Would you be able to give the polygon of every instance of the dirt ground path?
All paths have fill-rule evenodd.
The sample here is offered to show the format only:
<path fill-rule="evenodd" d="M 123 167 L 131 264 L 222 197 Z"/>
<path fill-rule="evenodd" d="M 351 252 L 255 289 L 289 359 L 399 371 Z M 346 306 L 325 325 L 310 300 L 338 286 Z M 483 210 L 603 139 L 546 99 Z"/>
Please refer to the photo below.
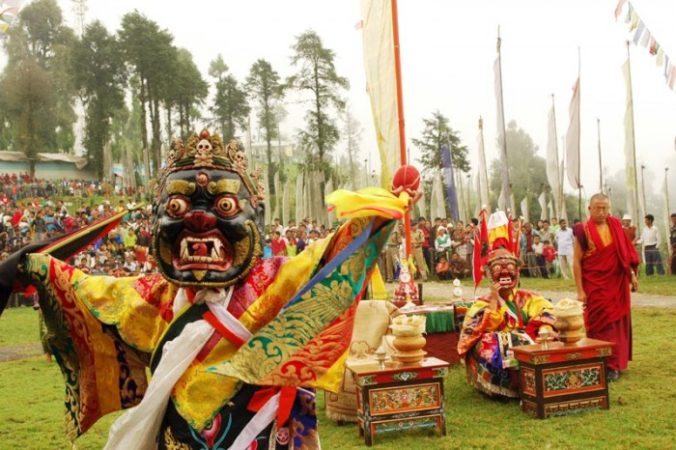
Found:
<path fill-rule="evenodd" d="M 42 354 L 42 349 L 40 343 L 30 343 L 4 347 L 0 347 L 0 363 L 38 356 Z M 637 293 L 632 295 L 632 306 L 635 308 L 647 307 L 670 308 L 676 308 L 676 295 L 670 296 L 662 296 Z M 423 290 L 423 299 L 427 298 L 440 299 L 445 299 L 452 300 L 452 287 L 449 283 L 431 282 L 425 282 Z M 553 291 L 542 291 L 541 294 L 555 302 L 563 298 L 575 298 L 575 292 Z M 463 286 L 463 299 L 470 299 L 474 297 L 474 293 L 472 288 L 468 286 Z M 487 288 L 481 288 L 477 290 L 477 295 L 482 295 L 487 293 Z M 391 294 L 394 290 L 395 284 L 388 284 L 387 287 Z"/>
<path fill-rule="evenodd" d="M 676 295 L 670 296 L 666 296 L 643 294 L 639 293 L 632 294 L 632 307 L 636 308 L 643 307 L 676 308 Z M 452 300 L 452 285 L 447 283 L 433 282 L 424 283 L 423 292 L 423 300 L 427 297 L 437 299 L 445 299 Z M 576 292 L 554 291 L 541 291 L 540 293 L 545 297 L 555 302 L 564 298 L 576 298 Z M 467 286 L 463 286 L 463 298 L 470 299 L 474 297 L 474 291 L 472 287 Z M 477 289 L 477 295 L 483 295 L 488 293 L 488 289 L 484 288 Z M 393 292 L 395 284 L 387 284 L 388 291 Z"/>
<path fill-rule="evenodd" d="M 0 347 L 0 363 L 22 359 L 42 355 L 42 348 L 40 343 L 28 343 L 26 344 L 20 344 L 3 347 Z"/>

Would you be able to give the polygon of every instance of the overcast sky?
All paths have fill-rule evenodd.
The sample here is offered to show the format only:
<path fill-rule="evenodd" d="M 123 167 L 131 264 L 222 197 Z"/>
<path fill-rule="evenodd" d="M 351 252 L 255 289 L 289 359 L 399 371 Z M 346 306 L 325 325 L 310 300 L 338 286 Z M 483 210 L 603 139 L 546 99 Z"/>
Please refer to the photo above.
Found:
<path fill-rule="evenodd" d="M 568 106 L 578 69 L 578 45 L 582 55 L 582 179 L 589 194 L 598 187 L 598 169 L 596 117 L 600 118 L 604 165 L 611 174 L 623 167 L 625 91 L 621 68 L 626 58 L 625 42 L 630 35 L 622 17 L 614 21 L 615 0 L 512 1 L 464 0 L 399 0 L 401 52 L 407 140 L 420 135 L 423 118 L 440 109 L 469 148 L 472 162 L 477 162 L 477 122 L 480 115 L 484 117 L 487 160 L 497 158 L 494 83 L 492 65 L 495 59 L 497 26 L 501 26 L 504 96 L 506 121 L 514 120 L 531 135 L 544 157 L 547 137 L 547 116 L 553 92 L 555 96 L 559 138 L 564 135 L 568 126 Z M 376 158 L 375 142 L 363 70 L 361 32 L 354 27 L 360 19 L 359 0 L 217 1 L 195 0 L 187 2 L 160 0 L 88 0 L 87 20 L 100 19 L 112 30 L 116 30 L 123 15 L 135 8 L 173 33 L 176 45 L 188 49 L 205 76 L 210 61 L 220 52 L 236 78 L 243 80 L 255 59 L 266 58 L 284 78 L 293 72 L 288 62 L 295 36 L 310 28 L 317 31 L 325 46 L 335 51 L 337 72 L 350 80 L 351 88 L 347 95 L 352 111 L 364 128 L 362 148 Z M 646 49 L 631 45 L 636 127 L 637 160 L 646 164 L 646 190 L 661 190 L 665 165 L 671 164 L 670 184 L 676 187 L 676 93 L 667 87 L 662 72 Z M 676 58 L 676 2 L 672 0 L 634 0 L 636 10 L 667 54 Z M 288 133 L 303 126 L 301 105 L 287 105 L 290 114 L 283 127 Z M 75 27 L 72 1 L 59 0 L 68 22 Z M 417 149 L 410 147 L 414 159 Z"/>

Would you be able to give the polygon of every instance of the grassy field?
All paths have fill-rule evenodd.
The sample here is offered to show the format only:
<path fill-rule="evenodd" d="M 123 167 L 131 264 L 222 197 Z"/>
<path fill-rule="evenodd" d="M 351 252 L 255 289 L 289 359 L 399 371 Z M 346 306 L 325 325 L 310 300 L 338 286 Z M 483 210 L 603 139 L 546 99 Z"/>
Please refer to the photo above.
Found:
<path fill-rule="evenodd" d="M 673 448 L 676 437 L 676 384 L 672 382 L 674 365 L 673 356 L 676 352 L 676 309 L 645 309 L 634 310 L 634 360 L 620 382 L 610 385 L 611 411 L 595 411 L 540 421 L 522 413 L 517 401 L 502 402 L 489 399 L 472 390 L 465 382 L 462 367 L 454 367 L 445 382 L 447 437 L 440 438 L 428 431 L 387 434 L 377 438 L 375 447 L 385 449 L 522 448 L 564 449 L 583 448 L 639 448 L 656 449 Z M 39 357 L 0 363 L 0 403 L 0 448 L 5 450 L 58 449 L 71 448 L 63 433 L 63 387 L 58 367 Z M 28 308 L 6 310 L 0 321 L 1 351 L 14 343 L 37 342 L 37 315 Z M 358 439 L 356 425 L 337 426 L 323 416 L 321 394 L 319 397 L 320 432 L 324 449 L 351 449 L 364 448 L 363 440 Z M 102 448 L 114 416 L 104 417 L 91 431 L 77 441 L 75 448 L 92 450 Z"/>

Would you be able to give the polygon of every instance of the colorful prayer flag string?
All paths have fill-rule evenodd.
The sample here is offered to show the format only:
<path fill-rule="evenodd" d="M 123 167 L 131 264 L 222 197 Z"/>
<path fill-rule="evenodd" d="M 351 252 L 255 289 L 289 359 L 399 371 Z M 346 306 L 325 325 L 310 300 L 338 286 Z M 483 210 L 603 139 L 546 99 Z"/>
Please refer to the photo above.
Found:
<path fill-rule="evenodd" d="M 648 49 L 649 54 L 656 57 L 656 66 L 665 68 L 663 74 L 668 87 L 673 91 L 676 84 L 676 67 L 669 56 L 665 52 L 663 48 L 657 41 L 654 36 L 645 23 L 639 16 L 635 8 L 631 2 L 626 0 L 619 0 L 614 12 L 616 21 L 621 14 L 625 4 L 628 4 L 627 13 L 624 21 L 628 26 L 629 32 L 634 34 L 631 40 L 634 45 L 643 47 Z"/>

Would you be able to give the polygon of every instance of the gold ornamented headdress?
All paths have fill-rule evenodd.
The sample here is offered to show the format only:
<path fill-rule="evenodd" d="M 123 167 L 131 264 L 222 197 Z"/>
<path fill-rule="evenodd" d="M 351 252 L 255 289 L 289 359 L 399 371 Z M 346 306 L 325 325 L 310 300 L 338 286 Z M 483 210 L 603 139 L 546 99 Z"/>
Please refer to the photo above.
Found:
<path fill-rule="evenodd" d="M 185 145 L 180 138 L 176 138 L 172 141 L 167 163 L 160 178 L 164 180 L 168 174 L 183 170 L 204 168 L 209 169 L 221 169 L 237 173 L 254 200 L 264 200 L 264 190 L 260 179 L 261 171 L 257 170 L 252 173 L 247 173 L 248 163 L 244 150 L 239 141 L 234 139 L 224 146 L 220 136 L 216 134 L 210 134 L 205 128 L 199 134 L 195 133 L 189 137 Z"/>

